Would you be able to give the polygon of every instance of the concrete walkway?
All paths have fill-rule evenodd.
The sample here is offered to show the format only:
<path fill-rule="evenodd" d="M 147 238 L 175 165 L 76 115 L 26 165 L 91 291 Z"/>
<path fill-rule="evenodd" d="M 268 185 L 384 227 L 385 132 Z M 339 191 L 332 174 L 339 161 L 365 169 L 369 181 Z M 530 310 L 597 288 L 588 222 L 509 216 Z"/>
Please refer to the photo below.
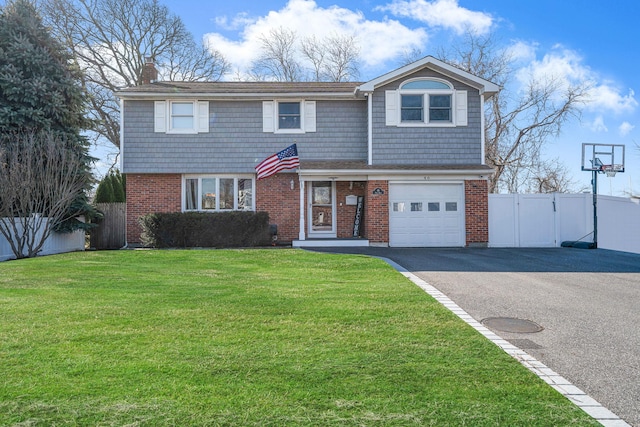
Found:
<path fill-rule="evenodd" d="M 387 258 L 427 287 L 432 286 L 435 293 L 451 302 L 446 304 L 469 318 L 461 317 L 499 345 L 535 372 L 545 374 L 542 378 L 607 426 L 640 425 L 640 255 L 602 250 L 587 250 L 563 248 L 535 249 L 422 249 L 364 248 L 326 248 L 325 251 L 364 254 Z M 542 331 L 533 333 L 511 332 L 487 329 L 480 321 L 494 317 L 505 317 L 532 321 L 542 326 Z"/>

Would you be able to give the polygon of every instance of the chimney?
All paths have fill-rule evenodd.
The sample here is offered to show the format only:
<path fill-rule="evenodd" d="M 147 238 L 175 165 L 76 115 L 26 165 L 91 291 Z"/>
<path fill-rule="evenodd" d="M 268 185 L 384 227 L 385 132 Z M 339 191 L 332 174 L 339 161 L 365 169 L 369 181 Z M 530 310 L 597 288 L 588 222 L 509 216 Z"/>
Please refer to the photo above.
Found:
<path fill-rule="evenodd" d="M 152 57 L 145 57 L 145 64 L 142 71 L 142 84 L 144 85 L 156 82 L 158 78 L 158 73 L 155 67 Z"/>

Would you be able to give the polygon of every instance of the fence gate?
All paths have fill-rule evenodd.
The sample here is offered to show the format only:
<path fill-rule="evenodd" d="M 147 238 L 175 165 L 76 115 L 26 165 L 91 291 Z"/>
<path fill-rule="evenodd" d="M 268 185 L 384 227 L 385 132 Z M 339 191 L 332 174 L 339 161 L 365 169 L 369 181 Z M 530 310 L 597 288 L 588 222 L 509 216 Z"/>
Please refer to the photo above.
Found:
<path fill-rule="evenodd" d="M 95 205 L 104 215 L 104 219 L 101 221 L 96 229 L 92 230 L 90 237 L 90 247 L 97 249 L 120 249 L 125 245 L 126 239 L 125 233 L 126 219 L 125 215 L 126 209 L 126 203 L 99 203 Z"/>
<path fill-rule="evenodd" d="M 489 228 L 490 246 L 497 247 L 551 247 L 556 246 L 556 232 L 555 221 L 556 202 L 553 194 L 492 194 L 489 198 Z"/>

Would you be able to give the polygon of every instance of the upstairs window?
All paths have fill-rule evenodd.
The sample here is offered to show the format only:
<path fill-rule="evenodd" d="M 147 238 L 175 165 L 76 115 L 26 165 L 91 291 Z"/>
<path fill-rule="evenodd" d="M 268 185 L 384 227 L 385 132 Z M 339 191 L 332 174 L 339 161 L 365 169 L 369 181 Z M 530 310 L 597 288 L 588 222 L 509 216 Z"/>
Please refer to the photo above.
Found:
<path fill-rule="evenodd" d="M 170 102 L 170 131 L 190 131 L 194 129 L 194 102 Z"/>
<path fill-rule="evenodd" d="M 430 94 L 429 97 L 429 123 L 438 122 L 451 123 L 452 119 L 452 115 L 451 111 L 452 105 L 451 99 L 452 95 L 440 95 Z"/>
<path fill-rule="evenodd" d="M 278 102 L 278 129 L 301 129 L 301 113 L 300 102 Z"/>
<path fill-rule="evenodd" d="M 430 124 L 437 123 L 451 123 L 452 119 L 452 99 L 453 89 L 448 84 L 441 81 L 420 79 L 403 84 L 400 88 L 401 104 L 401 123 L 409 122 Z M 424 115 L 424 106 L 428 104 L 428 114 Z"/>
<path fill-rule="evenodd" d="M 423 122 L 424 118 L 423 107 L 423 95 L 401 95 L 401 122 Z"/>
<path fill-rule="evenodd" d="M 386 92 L 386 100 L 385 104 L 386 114 L 386 125 L 391 126 L 467 126 L 467 91 L 455 91 L 453 86 L 444 80 L 434 79 L 415 79 L 402 84 L 398 90 Z"/>
<path fill-rule="evenodd" d="M 184 134 L 206 133 L 209 132 L 209 101 L 168 100 L 166 101 L 154 101 L 154 132 L 159 133 Z"/>
<path fill-rule="evenodd" d="M 316 132 L 316 102 L 304 100 L 276 100 L 272 101 L 263 101 L 262 105 L 263 111 L 263 132 L 268 133 L 299 133 Z"/>

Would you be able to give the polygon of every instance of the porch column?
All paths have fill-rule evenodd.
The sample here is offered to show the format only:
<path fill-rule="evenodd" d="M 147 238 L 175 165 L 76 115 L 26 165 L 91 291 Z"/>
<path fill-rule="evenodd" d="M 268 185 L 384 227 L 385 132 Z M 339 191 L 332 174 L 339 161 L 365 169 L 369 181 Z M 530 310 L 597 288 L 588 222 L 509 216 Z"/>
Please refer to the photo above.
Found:
<path fill-rule="evenodd" d="M 299 225 L 299 240 L 304 241 L 306 236 L 305 229 L 305 221 L 304 217 L 305 205 L 305 182 L 301 176 L 299 181 L 300 197 L 300 202 Z"/>

